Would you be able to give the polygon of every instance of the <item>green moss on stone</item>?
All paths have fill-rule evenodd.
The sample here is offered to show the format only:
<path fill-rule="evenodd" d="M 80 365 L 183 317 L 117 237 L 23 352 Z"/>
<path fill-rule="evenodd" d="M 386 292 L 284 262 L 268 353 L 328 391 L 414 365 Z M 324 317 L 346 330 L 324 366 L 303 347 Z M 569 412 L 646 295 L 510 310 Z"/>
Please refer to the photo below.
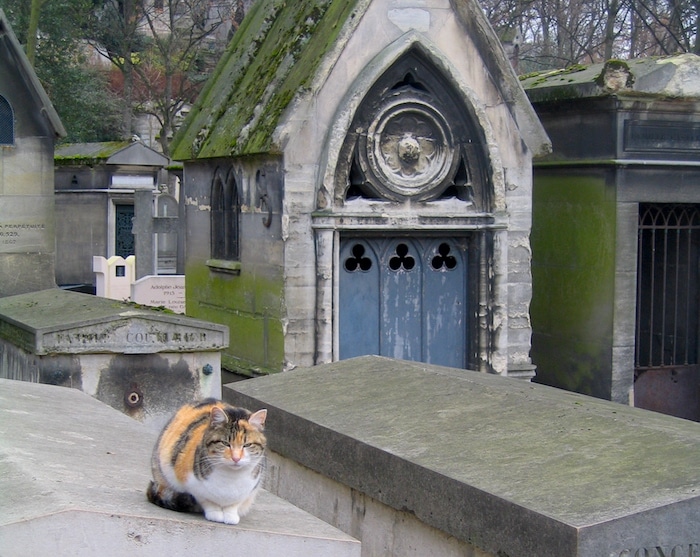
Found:
<path fill-rule="evenodd" d="M 229 346 L 222 354 L 223 365 L 226 369 L 247 375 L 258 375 L 278 372 L 282 370 L 284 363 L 283 300 L 283 280 L 266 278 L 252 272 L 244 265 L 240 276 L 212 272 L 203 264 L 192 264 L 186 269 L 187 285 L 186 315 L 229 326 Z"/>
<path fill-rule="evenodd" d="M 605 398 L 609 398 L 614 294 L 616 209 L 614 190 L 606 185 L 605 172 L 592 172 L 577 176 L 561 173 L 537 177 L 534 184 L 532 241 L 533 259 L 533 295 L 531 309 L 533 328 L 533 361 L 538 367 L 538 382 Z"/>
<path fill-rule="evenodd" d="M 298 0 L 291 2 L 280 0 L 264 0 L 255 4 L 236 33 L 214 74 L 199 97 L 186 122 L 174 139 L 172 146 L 173 158 L 179 160 L 246 155 L 276 151 L 272 137 L 282 115 L 295 96 L 306 92 L 324 55 L 334 43 L 342 27 L 354 9 L 355 2 L 347 0 Z"/>
<path fill-rule="evenodd" d="M 82 144 L 66 144 L 62 145 L 55 155 L 54 160 L 55 164 L 59 166 L 90 166 L 102 163 L 119 151 L 129 146 L 129 142 L 119 141 L 113 141 L 111 142 L 105 142 Z"/>

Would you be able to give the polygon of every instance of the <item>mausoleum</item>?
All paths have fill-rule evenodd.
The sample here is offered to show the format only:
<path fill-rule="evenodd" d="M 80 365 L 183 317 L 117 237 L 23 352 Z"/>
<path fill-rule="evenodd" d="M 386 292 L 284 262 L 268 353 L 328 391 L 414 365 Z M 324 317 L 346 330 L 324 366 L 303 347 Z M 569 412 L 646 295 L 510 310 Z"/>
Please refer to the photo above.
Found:
<path fill-rule="evenodd" d="M 188 234 L 185 266 L 188 315 L 229 325 L 231 338 L 222 366 L 252 376 L 371 353 L 528 378 L 535 374 L 530 358 L 531 243 L 532 157 L 548 152 L 549 141 L 477 1 L 330 0 L 313 2 L 259 1 L 252 7 L 172 145 L 173 158 L 184 162 L 183 191 Z"/>
<path fill-rule="evenodd" d="M 106 258 L 136 256 L 137 276 L 177 273 L 178 245 L 182 243 L 177 222 L 179 211 L 179 181 L 174 173 L 168 172 L 169 158 L 138 141 L 115 141 L 111 142 L 65 144 L 55 150 L 56 255 L 56 281 L 59 286 L 94 293 L 96 284 L 93 266 L 93 255 Z M 157 223 L 164 218 L 169 221 L 168 227 L 158 227 Z"/>
<path fill-rule="evenodd" d="M 553 154 L 535 163 L 533 226 L 533 357 L 539 382 L 700 421 L 700 174 L 700 55 L 685 54 L 669 57 L 610 62 L 531 75 L 522 82 L 552 141 Z"/>
<path fill-rule="evenodd" d="M 55 141 L 66 134 L 64 127 L 2 11 L 0 9 L 0 297 L 23 293 L 55 286 L 54 204 L 53 189 L 53 158 Z"/>

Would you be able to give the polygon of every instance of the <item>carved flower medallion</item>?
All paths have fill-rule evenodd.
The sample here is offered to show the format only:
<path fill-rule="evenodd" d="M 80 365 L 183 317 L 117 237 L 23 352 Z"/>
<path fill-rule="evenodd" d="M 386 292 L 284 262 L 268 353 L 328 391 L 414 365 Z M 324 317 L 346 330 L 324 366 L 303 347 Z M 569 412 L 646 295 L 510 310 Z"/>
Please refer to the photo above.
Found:
<path fill-rule="evenodd" d="M 433 189 L 441 186 L 452 169 L 454 156 L 454 148 L 450 130 L 441 114 L 427 103 L 416 99 L 409 100 L 396 99 L 382 110 L 369 127 L 367 135 L 366 155 L 369 168 L 384 188 L 401 196 L 427 195 Z"/>

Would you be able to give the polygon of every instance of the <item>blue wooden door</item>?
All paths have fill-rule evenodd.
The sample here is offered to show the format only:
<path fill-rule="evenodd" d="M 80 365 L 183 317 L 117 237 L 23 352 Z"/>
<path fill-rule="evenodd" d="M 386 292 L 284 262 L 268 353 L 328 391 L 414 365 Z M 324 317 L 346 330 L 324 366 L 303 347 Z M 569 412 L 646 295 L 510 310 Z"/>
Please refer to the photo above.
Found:
<path fill-rule="evenodd" d="M 367 354 L 373 354 L 462 368 L 466 367 L 468 339 L 467 330 L 467 250 L 464 243 L 455 238 L 348 238 L 341 240 L 339 294 L 339 346 L 341 359 Z"/>

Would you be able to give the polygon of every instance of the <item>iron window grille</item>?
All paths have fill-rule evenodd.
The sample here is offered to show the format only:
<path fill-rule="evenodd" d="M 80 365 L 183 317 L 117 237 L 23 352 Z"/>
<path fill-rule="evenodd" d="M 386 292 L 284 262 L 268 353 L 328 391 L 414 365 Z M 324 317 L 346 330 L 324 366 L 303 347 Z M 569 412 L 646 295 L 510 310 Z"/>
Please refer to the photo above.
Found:
<path fill-rule="evenodd" d="M 682 204 L 641 204 L 640 208 L 638 238 L 637 309 L 635 371 L 637 375 L 649 369 L 673 366 L 688 366 L 698 364 L 700 335 L 700 205 Z"/>
<path fill-rule="evenodd" d="M 12 108 L 8 101 L 0 94 L 0 145 L 14 145 L 14 137 L 15 133 L 14 126 L 14 116 Z"/>

